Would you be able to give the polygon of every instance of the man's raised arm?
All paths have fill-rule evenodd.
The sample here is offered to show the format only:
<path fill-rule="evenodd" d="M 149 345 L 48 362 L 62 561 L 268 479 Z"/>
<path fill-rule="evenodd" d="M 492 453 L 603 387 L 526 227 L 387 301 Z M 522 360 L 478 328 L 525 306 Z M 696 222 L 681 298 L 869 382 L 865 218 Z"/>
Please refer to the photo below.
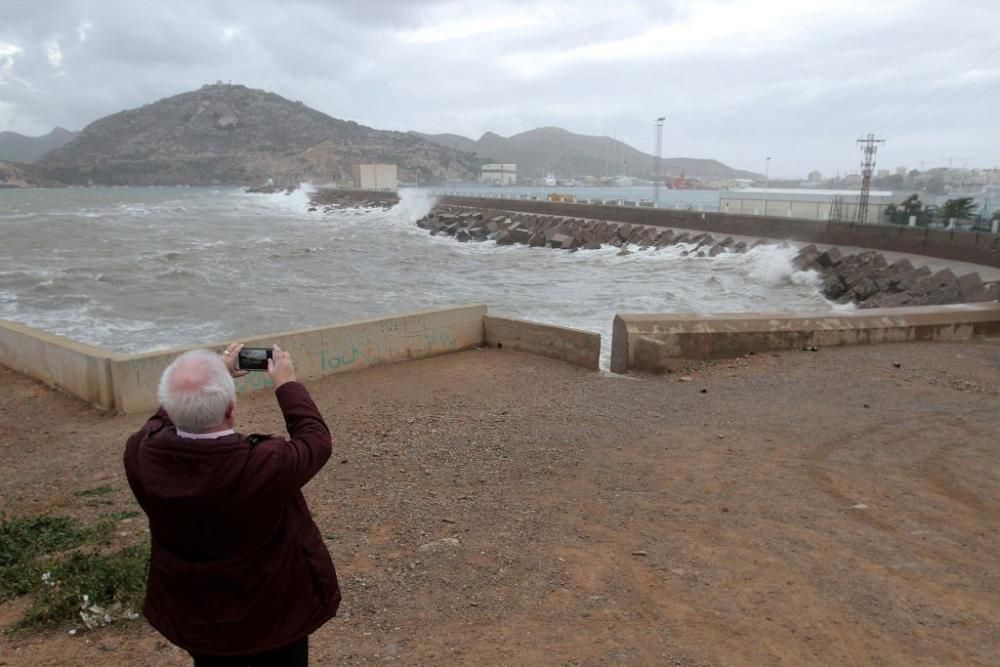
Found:
<path fill-rule="evenodd" d="M 291 459 L 288 472 L 291 483 L 298 487 L 305 485 L 328 461 L 332 453 L 332 441 L 330 432 L 306 387 L 297 381 L 294 367 L 289 353 L 274 345 L 272 359 L 268 361 L 268 374 L 274 383 L 276 396 L 290 437 L 285 454 Z"/>

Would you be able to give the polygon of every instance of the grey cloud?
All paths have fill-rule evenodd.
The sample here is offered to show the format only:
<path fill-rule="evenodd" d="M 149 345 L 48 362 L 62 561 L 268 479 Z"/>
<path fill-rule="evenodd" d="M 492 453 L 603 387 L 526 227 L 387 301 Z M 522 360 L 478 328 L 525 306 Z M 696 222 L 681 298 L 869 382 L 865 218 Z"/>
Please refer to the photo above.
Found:
<path fill-rule="evenodd" d="M 222 79 L 268 89 L 336 116 L 390 129 L 461 133 L 475 138 L 488 130 L 509 134 L 541 125 L 558 125 L 574 131 L 613 134 L 648 152 L 652 144 L 652 118 L 666 114 L 665 154 L 717 158 L 736 166 L 760 171 L 764 155 L 773 155 L 772 174 L 794 176 L 816 167 L 828 172 L 856 168 L 855 137 L 870 131 L 884 132 L 889 140 L 880 154 L 880 164 L 910 163 L 949 154 L 974 157 L 985 166 L 996 157 L 986 147 L 1000 145 L 1000 133 L 986 111 L 1000 99 L 1000 54 L 986 59 L 971 77 L 958 77 L 996 45 L 992 27 L 1000 23 L 1000 7 L 991 1 L 965 0 L 946 6 L 923 0 L 868 7 L 862 3 L 833 3 L 828 15 L 807 13 L 747 34 L 693 41 L 682 50 L 638 37 L 659 26 L 684 25 L 672 38 L 689 40 L 688 23 L 705 2 L 527 2 L 490 3 L 377 1 L 360 3 L 305 0 L 282 2 L 176 0 L 164 3 L 5 0 L 0 41 L 23 49 L 7 76 L 0 70 L 0 128 L 40 134 L 56 124 L 78 129 L 101 116 Z M 519 25 L 493 33 L 474 23 L 468 39 L 453 24 L 466 16 L 488 12 Z M 57 39 L 64 58 L 59 69 L 48 63 L 44 42 Z M 718 20 L 741 11 L 745 1 L 719 3 Z M 84 21 L 91 25 L 85 41 L 78 40 L 77 29 Z M 573 49 L 609 45 L 597 55 Z M 772 4 L 760 1 L 758 9 L 765 17 Z"/>

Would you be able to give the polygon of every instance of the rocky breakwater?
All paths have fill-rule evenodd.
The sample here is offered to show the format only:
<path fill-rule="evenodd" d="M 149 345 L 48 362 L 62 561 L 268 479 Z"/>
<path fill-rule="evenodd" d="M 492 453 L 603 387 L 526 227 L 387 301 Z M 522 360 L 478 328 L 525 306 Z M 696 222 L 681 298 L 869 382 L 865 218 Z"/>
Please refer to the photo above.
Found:
<path fill-rule="evenodd" d="M 600 248 L 605 245 L 622 248 L 619 254 L 629 254 L 628 246 L 658 249 L 673 245 L 684 244 L 681 256 L 714 257 L 724 253 L 741 253 L 758 246 L 776 242 L 760 239 L 749 243 L 728 237 L 717 239 L 710 234 L 675 230 L 663 227 L 486 209 L 472 209 L 456 206 L 441 206 L 417 221 L 417 225 L 435 235 L 449 235 L 462 242 L 493 241 L 499 245 L 519 244 L 571 251 Z M 1000 299 L 1000 283 L 983 281 L 976 272 L 957 276 L 948 268 L 934 272 L 926 266 L 915 267 L 910 260 L 904 259 L 891 263 L 875 250 L 848 255 L 835 247 L 821 252 L 812 244 L 801 249 L 792 262 L 797 270 L 817 272 L 822 282 L 821 288 L 826 298 L 839 303 L 854 303 L 863 308 L 872 308 L 981 302 Z"/>
<path fill-rule="evenodd" d="M 418 221 L 417 225 L 434 235 L 443 234 L 453 236 L 459 241 L 494 241 L 499 245 L 519 244 L 571 251 L 601 248 L 606 245 L 622 248 L 621 254 L 628 254 L 627 245 L 657 249 L 679 244 L 690 245 L 681 254 L 702 257 L 713 257 L 725 252 L 739 253 L 768 242 L 762 238 L 750 244 L 728 237 L 718 240 L 709 233 L 676 232 L 666 228 L 635 224 L 489 210 L 469 210 L 459 207 L 439 207 Z"/>
<path fill-rule="evenodd" d="M 983 281 L 978 273 L 967 273 L 959 276 L 947 267 L 934 272 L 926 266 L 915 267 L 911 261 L 905 258 L 891 263 L 880 253 L 874 251 L 846 254 L 836 247 L 821 251 L 814 245 L 808 245 L 800 250 L 793 263 L 799 270 L 816 270 L 822 278 L 822 291 L 828 299 L 841 303 L 854 303 L 863 308 L 876 308 L 982 302 L 1000 299 L 1000 283 Z"/>
<path fill-rule="evenodd" d="M 322 208 L 326 213 L 336 209 L 351 208 L 366 208 L 389 209 L 399 203 L 400 199 L 396 192 L 369 191 L 359 190 L 340 190 L 329 188 L 325 188 L 315 191 L 310 198 L 308 211 L 314 212 Z"/>
<path fill-rule="evenodd" d="M 244 192 L 254 194 L 274 194 L 282 192 L 287 195 L 290 195 L 297 189 L 298 185 L 278 185 L 270 184 L 268 185 L 264 185 L 252 186 L 245 188 Z"/>

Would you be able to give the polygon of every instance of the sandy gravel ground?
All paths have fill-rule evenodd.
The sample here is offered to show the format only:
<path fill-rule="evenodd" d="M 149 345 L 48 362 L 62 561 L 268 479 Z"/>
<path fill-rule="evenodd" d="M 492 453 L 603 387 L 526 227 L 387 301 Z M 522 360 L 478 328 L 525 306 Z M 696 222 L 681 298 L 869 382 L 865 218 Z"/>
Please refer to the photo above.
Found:
<path fill-rule="evenodd" d="M 917 343 L 762 355 L 701 367 L 682 383 L 677 376 L 625 378 L 582 371 L 565 364 L 511 352 L 477 350 L 308 382 L 335 435 L 337 452 L 305 492 L 343 578 L 342 614 L 312 637 L 314 665 L 1000 665 L 1000 339 L 964 343 Z M 106 416 L 0 367 L 0 504 L 7 513 L 60 512 L 87 519 L 112 509 L 134 509 L 120 463 L 121 443 L 143 418 Z M 31 637 L 0 636 L 0 665 L 109 666 L 187 665 L 186 656 L 141 622 L 73 637 L 62 630 Z M 240 401 L 246 431 L 274 430 L 281 423 L 272 394 L 263 391 Z M 121 541 L 144 540 L 142 517 L 119 524 Z M 24 601 L 0 606 L 0 625 L 15 619 Z M 115 493 L 83 499 L 75 493 L 106 483 Z"/>

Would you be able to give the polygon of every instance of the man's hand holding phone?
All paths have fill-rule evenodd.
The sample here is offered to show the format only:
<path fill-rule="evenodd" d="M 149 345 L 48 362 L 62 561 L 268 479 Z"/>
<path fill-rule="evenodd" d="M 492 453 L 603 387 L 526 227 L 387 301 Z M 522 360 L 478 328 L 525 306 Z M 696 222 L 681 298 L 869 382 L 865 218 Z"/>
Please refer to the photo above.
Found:
<path fill-rule="evenodd" d="M 275 344 L 272 348 L 248 348 L 241 343 L 230 345 L 222 355 L 225 364 L 231 375 L 235 378 L 241 377 L 251 371 L 266 371 L 276 387 L 287 382 L 296 380 L 295 368 L 290 354 Z"/>
<path fill-rule="evenodd" d="M 234 378 L 238 378 L 246 375 L 248 371 L 240 367 L 239 361 L 242 355 L 242 351 L 245 346 L 241 343 L 235 343 L 229 345 L 222 354 L 222 358 L 223 362 L 230 374 Z"/>
<path fill-rule="evenodd" d="M 274 345 L 272 349 L 272 356 L 267 362 L 267 372 L 274 384 L 276 388 L 287 382 L 297 381 L 294 365 L 292 361 L 290 353 L 282 350 L 278 345 Z"/>

